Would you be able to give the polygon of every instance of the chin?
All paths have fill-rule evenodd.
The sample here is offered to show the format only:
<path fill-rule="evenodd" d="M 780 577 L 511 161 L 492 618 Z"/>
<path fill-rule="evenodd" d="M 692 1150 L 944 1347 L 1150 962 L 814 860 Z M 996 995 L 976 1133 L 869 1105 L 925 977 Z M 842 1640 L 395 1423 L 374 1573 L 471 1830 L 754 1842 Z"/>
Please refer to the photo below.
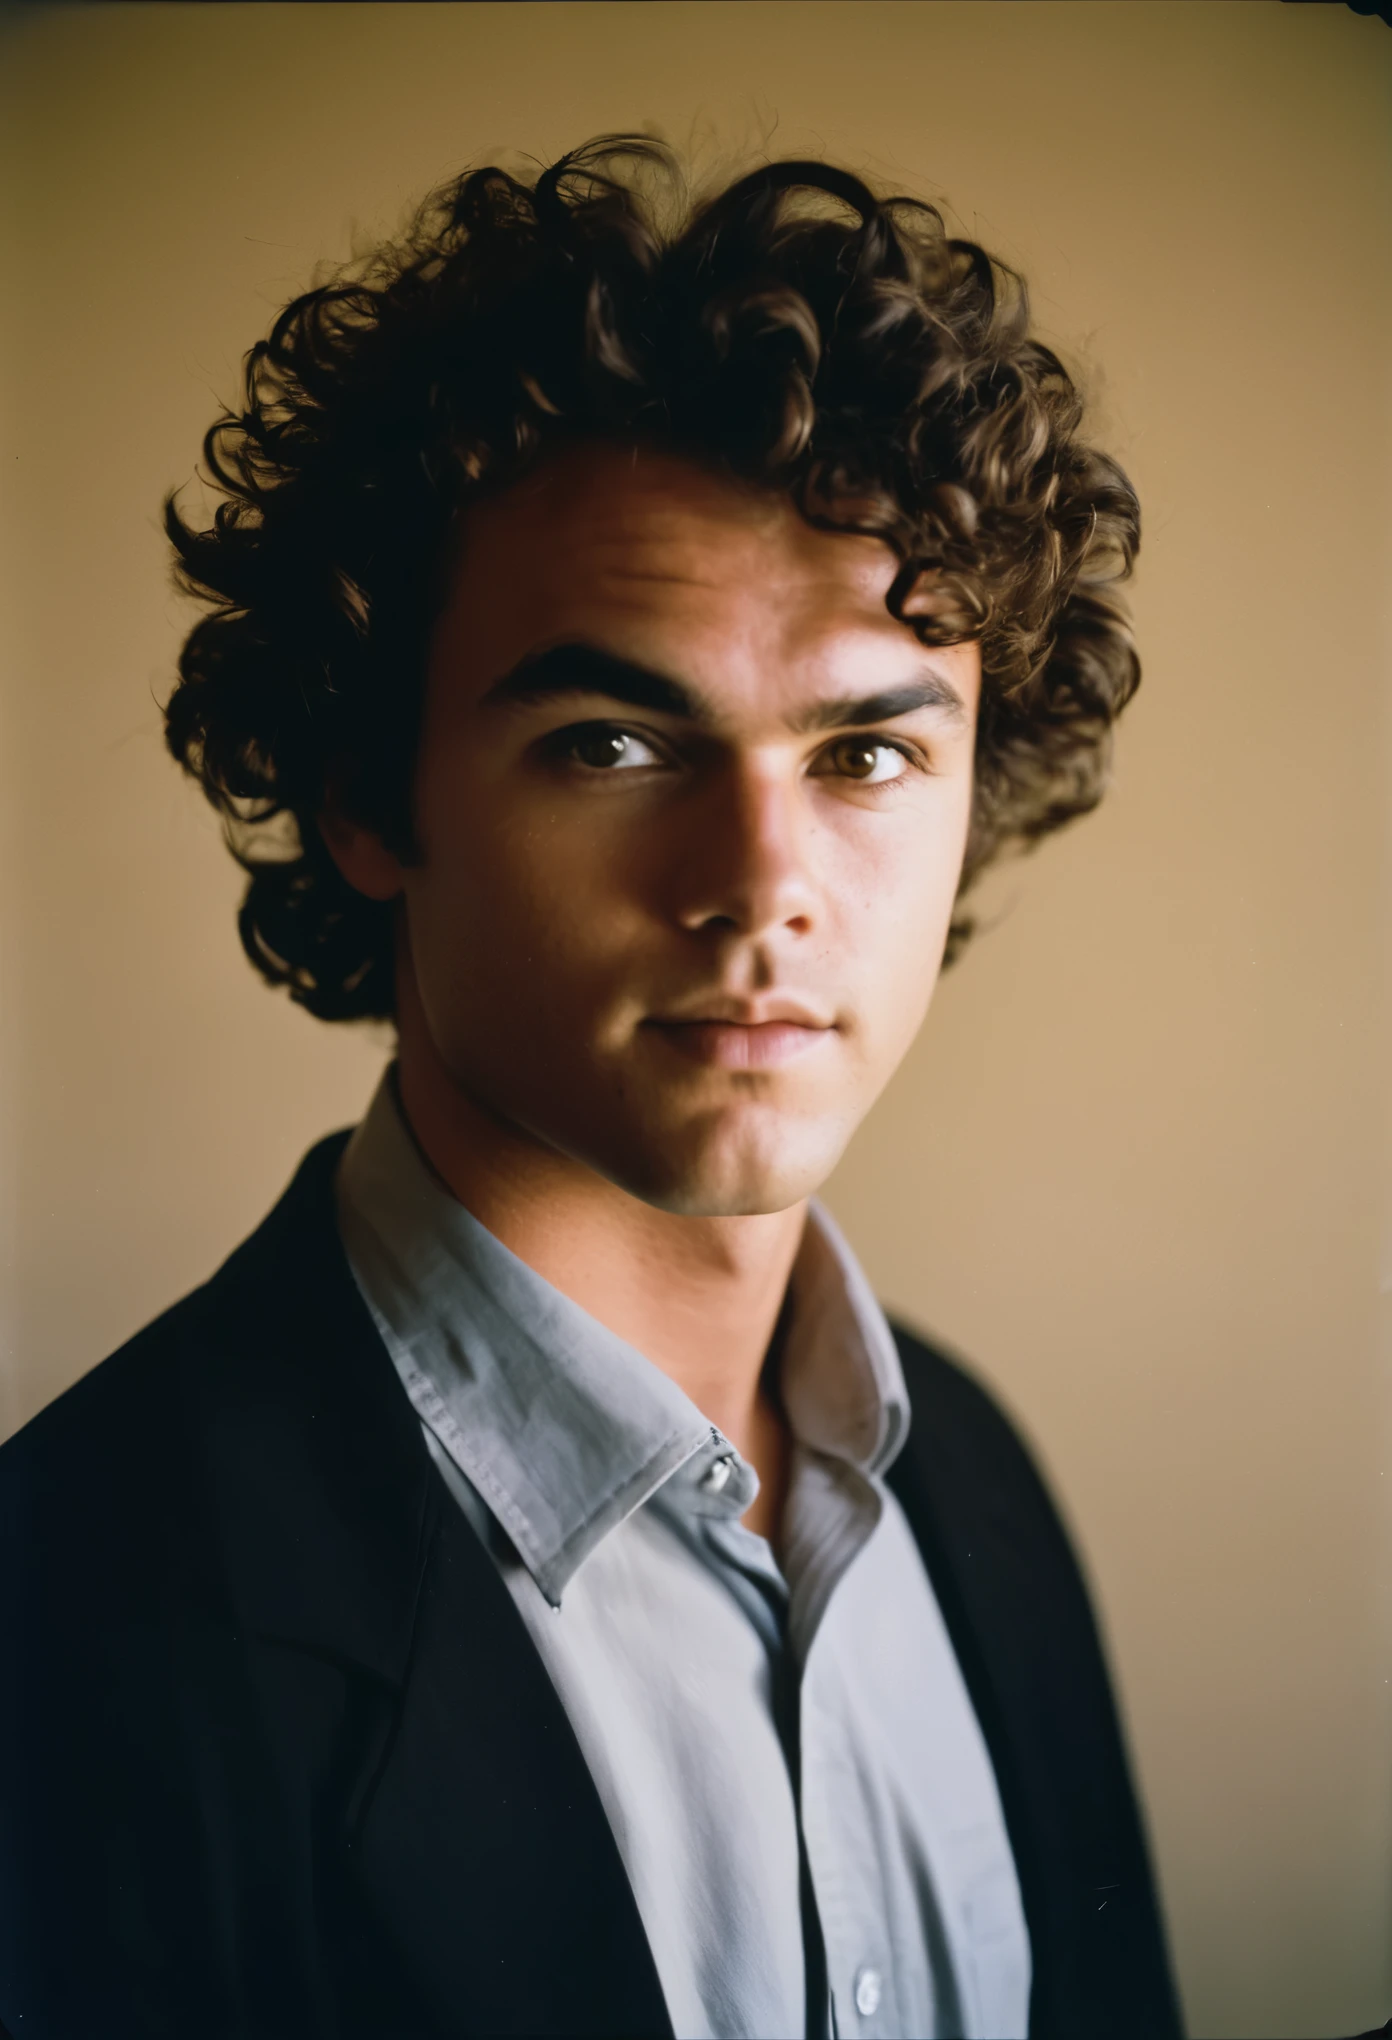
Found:
<path fill-rule="evenodd" d="M 853 1128 L 819 1122 L 769 1120 L 764 1115 L 757 1126 L 718 1124 L 667 1130 L 666 1135 L 649 1139 L 602 1172 L 643 1202 L 676 1215 L 705 1218 L 766 1215 L 785 1210 L 814 1194 L 831 1174 L 847 1143 Z"/>

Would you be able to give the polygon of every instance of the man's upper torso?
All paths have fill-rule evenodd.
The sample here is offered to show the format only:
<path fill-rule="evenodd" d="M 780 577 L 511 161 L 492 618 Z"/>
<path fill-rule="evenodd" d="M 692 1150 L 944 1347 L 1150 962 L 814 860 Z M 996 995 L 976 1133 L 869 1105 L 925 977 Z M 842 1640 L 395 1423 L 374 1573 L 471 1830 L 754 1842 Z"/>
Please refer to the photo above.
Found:
<path fill-rule="evenodd" d="M 1028 1943 L 1010 1849 L 988 1755 L 912 1534 L 880 1475 L 902 1446 L 909 1410 L 894 1340 L 858 1268 L 826 1215 L 813 1209 L 794 1271 L 777 1355 L 779 1394 L 795 1443 L 778 1558 L 741 1520 L 758 1488 L 755 1472 L 671 1379 L 512 1255 L 433 1177 L 384 1082 L 337 1175 L 340 1226 L 353 1270 L 413 1404 L 444 1482 L 489 1548 L 564 1705 L 624 1860 L 678 2036 L 959 2034 L 997 2040 L 1026 2033 L 1029 1990 Z"/>
<path fill-rule="evenodd" d="M 0 1455 L 5 1643 L 0 2021 L 16 2033 L 213 2036 L 776 2030 L 732 2023 L 766 1990 L 761 2016 L 782 2017 L 801 1989 L 798 1805 L 840 2032 L 1003 2031 L 1032 1956 L 1031 2033 L 1163 2035 L 1178 2030 L 1144 1851 L 1086 1597 L 1056 1519 L 1014 1435 L 978 1388 L 928 1348 L 900 1339 L 913 1425 L 889 1468 L 899 1377 L 885 1352 L 862 1411 L 874 1432 L 856 1465 L 851 1422 L 802 1455 L 783 1568 L 738 1523 L 740 1465 L 727 1503 L 698 1482 L 724 1451 L 656 1391 L 619 1459 L 608 1440 L 582 1480 L 554 1480 L 555 1427 L 514 1430 L 513 1505 L 524 1473 L 571 1510 L 606 1466 L 629 1481 L 627 1509 L 557 1520 L 533 1549 L 449 1438 L 450 1381 L 438 1337 L 416 1346 L 418 1390 L 392 1312 L 420 1280 L 394 1291 L 347 1219 L 352 1260 L 383 1321 L 363 1307 L 334 1222 L 335 1141 L 313 1151 L 278 1210 L 216 1277 L 58 1402 Z M 802 1365 L 835 1312 L 830 1234 L 804 1263 L 803 1296 L 825 1283 Z M 803 1735 L 789 1740 L 774 1697 L 785 1654 L 804 1673 Z M 625 1570 L 642 1614 L 640 1655 L 603 1628 Z M 745 1919 L 746 1944 L 729 1947 L 734 2008 L 710 1996 L 708 1951 Z M 502 1285 L 503 1320 L 532 1334 L 547 1295 Z M 663 1416 L 675 1441 L 661 1498 L 640 1493 Z M 465 1262 L 496 1277 L 512 1258 L 485 1236 Z M 473 1426 L 500 1445 L 497 1374 Z M 682 1927 L 685 1908 L 714 1894 L 721 1913 Z M 721 1659 L 707 1695 L 688 1689 L 711 1652 Z M 564 1581 L 546 1562 L 586 1541 Z M 660 1761 L 662 1720 L 679 1722 L 670 1763 Z M 712 1720 L 704 1749 L 690 1735 L 704 1703 Z M 593 1412 L 595 1379 L 581 1370 L 577 1394 Z"/>

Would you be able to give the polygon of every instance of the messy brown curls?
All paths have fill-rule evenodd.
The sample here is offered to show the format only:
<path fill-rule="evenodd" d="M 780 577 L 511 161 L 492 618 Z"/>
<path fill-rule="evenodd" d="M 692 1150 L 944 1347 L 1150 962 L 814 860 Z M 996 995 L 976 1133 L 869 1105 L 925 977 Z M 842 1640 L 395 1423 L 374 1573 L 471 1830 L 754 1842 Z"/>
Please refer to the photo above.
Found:
<path fill-rule="evenodd" d="M 651 440 L 787 494 L 813 524 L 881 536 L 903 561 L 887 603 L 928 644 L 979 639 L 983 670 L 973 813 L 960 892 L 1008 845 L 1028 845 L 1096 804 L 1106 783 L 1112 726 L 1140 675 L 1116 584 L 1129 573 L 1139 539 L 1138 502 L 1119 467 L 1078 438 L 1081 399 L 1056 356 L 1030 336 L 1024 283 L 972 242 L 948 238 L 934 208 L 907 198 L 878 199 L 857 177 L 820 162 L 775 162 L 683 210 L 671 158 L 658 143 L 622 137 L 591 142 L 525 185 L 495 167 L 468 173 L 427 203 L 404 238 L 291 302 L 247 359 L 244 405 L 208 433 L 204 458 L 222 498 L 210 529 L 196 530 L 165 505 L 181 584 L 212 606 L 188 637 L 167 715 L 168 746 L 224 816 L 233 853 L 250 876 L 238 922 L 246 951 L 264 976 L 323 1019 L 389 1017 L 393 1010 L 392 912 L 347 886 L 316 827 L 330 768 L 358 818 L 411 855 L 410 789 L 427 637 L 438 607 L 449 526 L 471 495 L 506 483 L 564 435 Z M 903 615 L 911 592 L 927 586 L 931 614 Z M 972 928 L 959 911 L 950 948 Z"/>

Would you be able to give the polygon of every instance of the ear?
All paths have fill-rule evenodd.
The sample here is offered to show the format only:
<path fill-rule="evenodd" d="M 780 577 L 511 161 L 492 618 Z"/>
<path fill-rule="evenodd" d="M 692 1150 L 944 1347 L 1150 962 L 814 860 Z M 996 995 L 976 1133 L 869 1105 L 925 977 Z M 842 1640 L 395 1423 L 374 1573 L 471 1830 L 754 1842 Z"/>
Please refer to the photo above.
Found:
<path fill-rule="evenodd" d="M 348 817 L 331 797 L 315 817 L 321 836 L 338 869 L 350 886 L 370 899 L 385 902 L 399 895 L 404 882 L 403 866 L 376 833 Z"/>

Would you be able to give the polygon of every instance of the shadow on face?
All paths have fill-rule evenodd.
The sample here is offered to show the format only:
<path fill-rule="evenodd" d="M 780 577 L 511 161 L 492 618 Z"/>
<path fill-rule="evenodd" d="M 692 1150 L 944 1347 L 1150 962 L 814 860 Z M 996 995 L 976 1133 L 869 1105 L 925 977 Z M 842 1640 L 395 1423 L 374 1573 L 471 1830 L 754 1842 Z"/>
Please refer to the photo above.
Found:
<path fill-rule="evenodd" d="M 431 657 L 414 800 L 420 862 L 366 873 L 365 890 L 402 893 L 406 923 L 401 1056 L 432 1060 L 457 1090 L 518 1139 L 542 1145 L 665 1210 L 713 1215 L 784 1209 L 820 1185 L 906 1049 L 924 1014 L 939 966 L 961 865 L 969 811 L 979 657 L 975 644 L 929 649 L 884 604 L 899 561 L 879 539 L 813 530 L 788 502 L 654 449 L 582 442 L 469 513 Z"/>

